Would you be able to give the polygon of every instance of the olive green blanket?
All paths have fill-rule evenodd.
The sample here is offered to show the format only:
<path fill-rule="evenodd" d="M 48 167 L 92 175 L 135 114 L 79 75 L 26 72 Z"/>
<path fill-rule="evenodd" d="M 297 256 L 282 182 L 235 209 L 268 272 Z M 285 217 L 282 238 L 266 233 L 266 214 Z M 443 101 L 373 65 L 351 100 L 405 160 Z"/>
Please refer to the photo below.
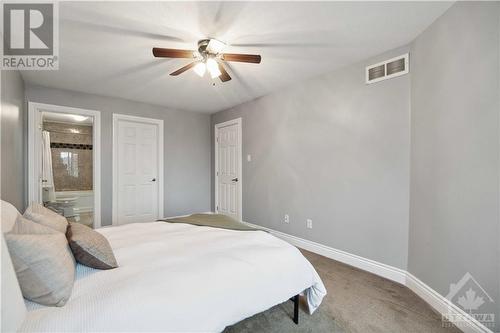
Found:
<path fill-rule="evenodd" d="M 163 219 L 157 220 L 172 223 L 183 223 L 195 225 L 200 226 L 206 226 L 210 227 L 226 229 L 242 231 L 255 231 L 260 230 L 252 227 L 251 227 L 228 216 L 221 214 L 193 214 L 188 216 L 182 217 Z"/>

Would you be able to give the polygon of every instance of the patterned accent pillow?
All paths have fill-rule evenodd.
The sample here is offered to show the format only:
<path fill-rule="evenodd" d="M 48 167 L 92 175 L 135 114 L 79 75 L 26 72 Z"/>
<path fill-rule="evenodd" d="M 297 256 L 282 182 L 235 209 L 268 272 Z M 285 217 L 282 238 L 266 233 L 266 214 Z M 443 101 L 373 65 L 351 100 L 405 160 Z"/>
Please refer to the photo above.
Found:
<path fill-rule="evenodd" d="M 75 275 L 75 261 L 64 235 L 52 229 L 25 219 L 19 215 L 12 230 L 4 235 L 23 296 L 27 299 L 47 306 L 63 306 L 71 296 Z"/>
<path fill-rule="evenodd" d="M 23 215 L 27 219 L 58 231 L 66 235 L 66 231 L 68 224 L 68 222 L 64 216 L 60 215 L 38 203 L 32 202 Z"/>
<path fill-rule="evenodd" d="M 118 265 L 112 249 L 107 239 L 101 234 L 85 225 L 77 223 L 70 223 L 66 235 L 75 259 L 80 263 L 86 266 L 104 270 L 116 268 Z"/>

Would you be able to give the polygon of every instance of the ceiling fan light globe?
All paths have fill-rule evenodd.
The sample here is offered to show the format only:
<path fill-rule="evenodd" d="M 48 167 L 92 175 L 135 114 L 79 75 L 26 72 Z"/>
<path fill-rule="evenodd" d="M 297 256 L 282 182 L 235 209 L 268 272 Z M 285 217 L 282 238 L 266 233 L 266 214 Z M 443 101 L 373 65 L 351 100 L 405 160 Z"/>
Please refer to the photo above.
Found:
<path fill-rule="evenodd" d="M 206 67 L 204 63 L 203 62 L 199 62 L 193 69 L 194 69 L 195 73 L 201 77 L 203 77 L 205 73 L 206 69 Z"/>
<path fill-rule="evenodd" d="M 207 59 L 206 64 L 206 66 L 212 78 L 214 78 L 218 77 L 222 74 L 220 70 L 219 71 L 219 66 L 217 62 L 213 59 L 209 58 L 211 59 Z"/>
<path fill-rule="evenodd" d="M 219 69 L 214 70 L 210 71 L 211 78 L 213 79 L 218 77 L 222 74 Z"/>

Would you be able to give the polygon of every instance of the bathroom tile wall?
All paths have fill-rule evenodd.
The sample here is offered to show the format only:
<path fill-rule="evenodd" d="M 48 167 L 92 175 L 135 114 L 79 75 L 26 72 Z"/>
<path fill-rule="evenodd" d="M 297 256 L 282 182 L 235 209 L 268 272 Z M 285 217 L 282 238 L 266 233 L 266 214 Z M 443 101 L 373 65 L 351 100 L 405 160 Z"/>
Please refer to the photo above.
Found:
<path fill-rule="evenodd" d="M 67 145 L 57 145 L 58 147 L 51 147 L 54 182 L 56 191 L 75 191 L 92 190 L 93 182 L 92 139 L 92 126 L 50 122 L 44 122 L 43 126 L 45 130 L 50 131 L 51 143 L 62 144 L 69 144 Z"/>

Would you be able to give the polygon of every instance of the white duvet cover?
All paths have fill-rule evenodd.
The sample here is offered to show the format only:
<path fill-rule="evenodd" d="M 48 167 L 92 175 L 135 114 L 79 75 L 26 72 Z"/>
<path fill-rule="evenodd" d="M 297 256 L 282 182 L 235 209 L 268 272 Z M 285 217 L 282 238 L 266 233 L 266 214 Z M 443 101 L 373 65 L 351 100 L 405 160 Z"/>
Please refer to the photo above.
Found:
<path fill-rule="evenodd" d="M 317 308 L 326 294 L 325 288 L 316 271 L 295 247 L 263 231 L 237 231 L 162 222 L 154 222 L 99 229 L 110 242 L 120 267 L 112 270 L 98 270 L 79 265 L 71 298 L 64 307 L 47 307 L 26 301 L 29 313 L 20 331 L 49 331 L 53 332 L 84 331 L 116 332 L 133 331 L 194 332 L 220 332 L 227 326 L 288 300 L 292 296 L 305 291 L 311 313 Z"/>

